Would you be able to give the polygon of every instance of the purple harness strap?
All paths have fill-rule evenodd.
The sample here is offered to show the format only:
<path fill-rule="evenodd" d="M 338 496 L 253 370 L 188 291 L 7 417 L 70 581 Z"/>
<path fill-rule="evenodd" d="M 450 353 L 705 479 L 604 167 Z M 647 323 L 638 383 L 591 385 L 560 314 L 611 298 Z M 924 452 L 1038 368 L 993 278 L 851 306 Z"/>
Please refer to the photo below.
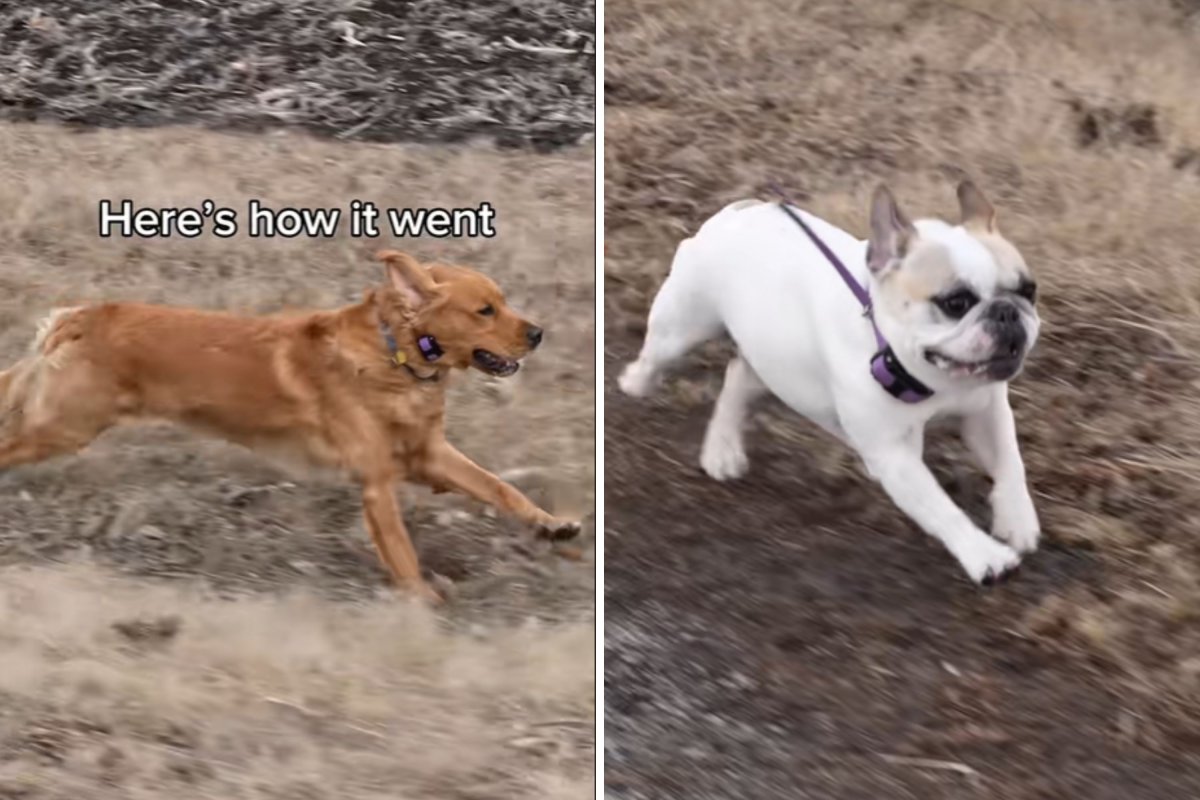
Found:
<path fill-rule="evenodd" d="M 911 404 L 920 402 L 933 395 L 933 391 L 927 387 L 904 369 L 879 329 L 874 318 L 872 301 L 868 292 L 853 276 L 842 262 L 793 209 L 787 196 L 779 186 L 772 183 L 769 187 L 783 199 L 780 208 L 792 218 L 837 271 L 847 286 L 863 308 L 863 315 L 869 320 L 879 349 L 871 359 L 870 370 L 873 377 L 888 393 L 902 402 Z"/>

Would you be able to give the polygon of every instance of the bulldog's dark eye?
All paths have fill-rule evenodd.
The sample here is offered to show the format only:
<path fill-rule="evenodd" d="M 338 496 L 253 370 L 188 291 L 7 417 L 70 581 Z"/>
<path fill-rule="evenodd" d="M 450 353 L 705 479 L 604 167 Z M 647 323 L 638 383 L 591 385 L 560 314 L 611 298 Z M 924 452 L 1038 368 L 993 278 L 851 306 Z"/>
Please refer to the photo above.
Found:
<path fill-rule="evenodd" d="M 978 298 L 973 292 L 964 289 L 937 298 L 933 301 L 939 309 L 948 316 L 955 319 L 962 318 L 973 307 L 978 303 Z"/>
<path fill-rule="evenodd" d="M 478 313 L 483 316 L 492 316 L 495 314 L 495 310 L 493 306 L 489 304 L 480 309 Z"/>
<path fill-rule="evenodd" d="M 1031 303 L 1036 302 L 1037 290 L 1037 285 L 1035 281 L 1028 279 L 1023 279 L 1016 289 L 1016 293 L 1020 296 L 1026 299 Z"/>

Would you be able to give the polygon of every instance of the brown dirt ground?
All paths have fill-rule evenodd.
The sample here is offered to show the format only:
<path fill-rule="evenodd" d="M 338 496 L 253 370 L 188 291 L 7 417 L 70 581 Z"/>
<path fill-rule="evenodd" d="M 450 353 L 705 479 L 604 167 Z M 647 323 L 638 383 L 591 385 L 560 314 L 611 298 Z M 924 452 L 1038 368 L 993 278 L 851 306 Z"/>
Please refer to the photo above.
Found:
<path fill-rule="evenodd" d="M 633 0 L 606 6 L 605 458 L 606 784 L 612 798 L 1104 798 L 1200 796 L 1200 492 L 1197 488 L 1200 286 L 1195 268 L 1200 212 L 1200 111 L 1191 88 L 1200 69 L 1196 17 L 1180 4 L 1076 0 L 752 3 Z M 862 234 L 867 197 L 876 180 L 887 179 L 911 214 L 952 216 L 954 179 L 973 174 L 1000 208 L 1000 224 L 1024 251 L 1042 286 L 1043 339 L 1013 391 L 1020 436 L 1047 540 L 1014 581 L 987 592 L 970 587 L 947 556 L 888 504 L 847 451 L 775 404 L 763 408 L 749 434 L 751 475 L 728 486 L 707 480 L 697 466 L 699 442 L 729 349 L 719 342 L 692 356 L 652 401 L 634 402 L 614 390 L 619 368 L 637 352 L 646 311 L 678 241 L 727 201 L 760 193 L 769 178 L 779 178 L 819 214 Z M 954 438 L 938 434 L 930 442 L 936 472 L 971 513 L 986 522 L 986 481 L 966 466 Z"/>
<path fill-rule="evenodd" d="M 292 134 L 228 135 L 187 129 L 69 132 L 48 124 L 0 124 L 0 363 L 11 363 L 29 342 L 35 321 L 57 303 L 115 297 L 265 312 L 285 306 L 331 307 L 356 300 L 380 275 L 369 254 L 382 245 L 476 265 L 503 285 L 513 304 L 544 324 L 547 343 L 507 382 L 464 374 L 451 389 L 449 431 L 461 448 L 559 513 L 584 515 L 583 562 L 568 561 L 524 542 L 520 528 L 454 496 L 405 492 L 405 514 L 426 566 L 454 582 L 451 603 L 436 615 L 411 608 L 389 590 L 363 529 L 354 488 L 277 467 L 239 449 L 165 427 L 128 428 L 107 434 L 79 455 L 0 473 L 0 798 L 394 798 L 581 798 L 593 795 L 594 643 L 594 363 L 594 153 L 587 147 L 542 156 L 477 146 L 462 149 L 320 141 Z M 96 205 L 99 198 L 133 198 L 147 206 L 194 205 L 205 197 L 239 209 L 253 196 L 272 206 L 345 206 L 355 197 L 394 207 L 494 204 L 498 237 L 488 240 L 227 239 L 98 239 Z"/>

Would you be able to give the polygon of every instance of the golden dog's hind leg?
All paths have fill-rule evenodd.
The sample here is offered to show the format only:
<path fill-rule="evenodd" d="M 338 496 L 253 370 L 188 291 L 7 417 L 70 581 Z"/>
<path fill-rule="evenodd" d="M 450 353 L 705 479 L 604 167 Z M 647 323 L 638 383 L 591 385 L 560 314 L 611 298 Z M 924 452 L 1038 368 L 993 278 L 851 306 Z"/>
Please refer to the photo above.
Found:
<path fill-rule="evenodd" d="M 75 452 L 85 446 L 118 420 L 115 390 L 103 380 L 96 380 L 88 370 L 69 366 L 37 374 L 38 365 L 24 362 L 0 375 L 0 470 Z M 19 374 L 22 369 L 30 370 Z"/>
<path fill-rule="evenodd" d="M 115 415 L 97 414 L 94 407 L 74 416 L 70 414 L 46 413 L 45 409 L 38 409 L 36 415 L 31 415 L 23 409 L 12 410 L 4 417 L 0 418 L 0 470 L 76 452 L 88 444 L 115 422 Z"/>
<path fill-rule="evenodd" d="M 439 490 L 451 489 L 493 506 L 504 513 L 534 527 L 540 536 L 555 540 L 571 539 L 582 530 L 579 522 L 556 517 L 536 505 L 517 489 L 476 464 L 447 442 L 442 442 L 430 452 L 417 479 Z"/>
<path fill-rule="evenodd" d="M 0 439 L 0 470 L 28 463 L 44 460 L 51 457 L 75 452 L 90 442 L 95 436 L 42 428 L 26 431 L 22 430 L 17 435 Z"/>
<path fill-rule="evenodd" d="M 424 581 L 421 575 L 417 554 L 402 520 L 399 505 L 396 500 L 391 480 L 379 478 L 365 480 L 362 490 L 362 499 L 366 526 L 380 558 L 399 586 L 413 591 L 424 600 L 435 604 L 441 601 L 440 595 Z"/>

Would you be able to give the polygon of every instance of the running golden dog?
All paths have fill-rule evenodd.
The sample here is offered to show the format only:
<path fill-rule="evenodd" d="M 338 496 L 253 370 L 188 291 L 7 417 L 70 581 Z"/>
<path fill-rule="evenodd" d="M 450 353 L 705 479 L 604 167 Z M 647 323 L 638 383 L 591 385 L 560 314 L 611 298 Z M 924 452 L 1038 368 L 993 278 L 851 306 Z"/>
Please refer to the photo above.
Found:
<path fill-rule="evenodd" d="M 521 359 L 540 344 L 543 331 L 508 308 L 498 287 L 482 274 L 456 265 L 423 265 L 407 254 L 385 251 L 377 255 L 385 265 L 386 283 L 369 291 L 361 303 L 335 310 L 261 317 L 129 303 L 113 303 L 55 310 L 40 326 L 29 356 L 0 374 L 0 469 L 77 451 L 115 423 L 137 419 L 165 419 L 253 448 L 344 471 L 361 483 L 366 526 L 383 563 L 399 583 L 436 602 L 438 595 L 423 579 L 394 494 L 394 483 L 400 479 L 424 484 L 439 492 L 453 490 L 490 504 L 551 538 L 569 538 L 579 532 L 579 522 L 556 518 L 454 448 L 443 436 L 446 381 L 451 370 L 473 367 L 494 375 L 512 375 Z"/>

